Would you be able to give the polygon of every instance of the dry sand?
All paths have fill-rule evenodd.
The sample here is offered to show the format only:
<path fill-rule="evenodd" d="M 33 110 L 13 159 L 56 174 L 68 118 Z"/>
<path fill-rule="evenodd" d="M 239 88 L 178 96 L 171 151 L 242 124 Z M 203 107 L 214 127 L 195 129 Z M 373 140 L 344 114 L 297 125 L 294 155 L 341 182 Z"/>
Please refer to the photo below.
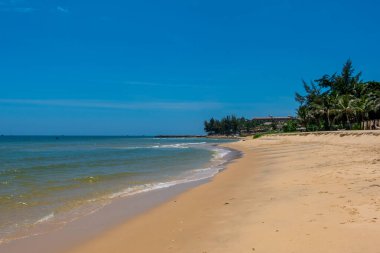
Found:
<path fill-rule="evenodd" d="M 380 252 L 380 132 L 365 132 L 346 133 L 305 134 L 282 136 L 270 136 L 233 143 L 227 146 L 243 151 L 244 156 L 229 165 L 227 169 L 215 177 L 211 182 L 192 189 L 161 205 L 135 218 L 108 231 L 70 251 L 70 253 L 163 252 L 194 252 L 198 253 L 235 252 L 239 253 L 248 252 L 357 252 L 363 253 Z"/>

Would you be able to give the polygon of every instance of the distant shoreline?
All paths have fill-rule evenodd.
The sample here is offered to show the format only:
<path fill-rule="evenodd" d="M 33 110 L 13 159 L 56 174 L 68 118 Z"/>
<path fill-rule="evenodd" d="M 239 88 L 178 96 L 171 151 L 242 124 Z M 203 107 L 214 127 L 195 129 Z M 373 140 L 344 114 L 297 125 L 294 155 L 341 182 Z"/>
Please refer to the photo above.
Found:
<path fill-rule="evenodd" d="M 156 138 L 203 138 L 220 139 L 239 139 L 239 137 L 230 136 L 220 135 L 157 135 L 153 137 Z"/>
<path fill-rule="evenodd" d="M 208 136 L 202 135 L 158 135 L 154 136 L 154 138 L 205 138 Z"/>

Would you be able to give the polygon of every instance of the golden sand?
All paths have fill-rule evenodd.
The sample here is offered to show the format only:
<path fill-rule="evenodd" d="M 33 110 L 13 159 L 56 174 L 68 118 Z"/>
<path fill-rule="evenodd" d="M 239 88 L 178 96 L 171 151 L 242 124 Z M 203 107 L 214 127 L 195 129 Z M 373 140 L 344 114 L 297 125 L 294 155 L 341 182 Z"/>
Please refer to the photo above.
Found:
<path fill-rule="evenodd" d="M 192 252 L 201 253 L 234 252 L 238 253 L 249 252 L 303 252 L 357 252 L 363 253 L 380 252 L 380 133 L 365 132 L 341 133 L 334 133 L 290 135 L 284 136 L 269 136 L 254 140 L 249 139 L 228 145 L 229 147 L 243 151 L 244 156 L 230 164 L 226 170 L 216 176 L 211 182 L 192 189 L 166 203 L 106 232 L 70 251 L 70 253 L 163 252 Z"/>

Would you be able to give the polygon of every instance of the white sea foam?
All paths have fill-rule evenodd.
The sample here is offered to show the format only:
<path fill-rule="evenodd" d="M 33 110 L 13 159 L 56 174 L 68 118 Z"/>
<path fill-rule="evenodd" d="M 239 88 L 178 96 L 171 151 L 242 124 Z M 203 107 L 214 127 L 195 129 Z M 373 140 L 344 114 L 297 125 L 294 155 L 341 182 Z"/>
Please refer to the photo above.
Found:
<path fill-rule="evenodd" d="M 206 144 L 206 142 L 196 142 L 194 143 L 181 143 L 171 144 L 159 145 L 151 146 L 154 148 L 188 148 L 195 145 L 199 145 Z"/>
<path fill-rule="evenodd" d="M 174 148 L 188 148 L 195 145 L 202 145 L 207 143 L 205 142 L 195 142 L 191 143 L 183 143 L 165 144 L 160 144 L 148 146 L 140 146 L 122 147 L 115 148 L 118 149 L 157 149 L 163 148 L 161 149 Z"/>
<path fill-rule="evenodd" d="M 212 159 L 217 160 L 219 160 L 225 157 L 231 152 L 230 150 L 222 149 L 216 149 L 214 154 L 213 155 Z"/>
<path fill-rule="evenodd" d="M 36 221 L 34 224 L 37 224 L 45 222 L 52 219 L 53 217 L 54 219 L 54 213 L 51 213 L 47 215 Z"/>
<path fill-rule="evenodd" d="M 209 150 L 213 152 L 209 163 L 200 168 L 196 168 L 184 172 L 180 175 L 175 176 L 175 179 L 164 182 L 156 182 L 140 185 L 130 186 L 122 190 L 100 198 L 90 199 L 85 206 L 78 208 L 66 213 L 51 213 L 40 218 L 34 223 L 37 227 L 49 225 L 51 223 L 60 226 L 72 221 L 84 215 L 88 215 L 98 210 L 113 201 L 111 200 L 120 197 L 124 197 L 156 190 L 168 188 L 180 184 L 188 183 L 211 178 L 224 168 L 224 164 L 228 161 L 228 154 L 232 151 L 217 146 L 207 145 L 207 142 L 179 142 L 181 143 L 165 144 L 153 143 L 149 146 L 144 146 L 122 147 L 119 149 L 176 149 L 196 147 Z M 28 205 L 24 201 L 19 203 L 23 205 Z"/>
<path fill-rule="evenodd" d="M 180 179 L 171 181 L 146 184 L 133 186 L 126 188 L 121 191 L 109 195 L 110 200 L 111 199 L 119 197 L 124 197 L 146 192 L 167 188 L 180 184 L 192 182 L 207 179 L 213 177 L 223 169 L 223 164 L 227 162 L 226 156 L 232 151 L 225 149 L 217 147 L 213 147 L 211 150 L 215 152 L 212 157 L 210 166 L 205 168 L 200 168 L 185 172 L 180 177 Z M 182 143 L 188 145 L 194 145 L 205 144 L 205 142 L 200 143 Z M 173 145 L 178 145 L 177 143 Z M 167 146 L 172 146 L 171 144 Z"/>
<path fill-rule="evenodd" d="M 178 181 L 163 182 L 147 184 L 129 187 L 119 192 L 114 193 L 109 196 L 109 198 L 113 199 L 113 198 L 129 196 L 134 195 L 140 193 L 166 188 L 173 186 L 177 184 L 181 183 L 182 180 L 176 180 Z"/>

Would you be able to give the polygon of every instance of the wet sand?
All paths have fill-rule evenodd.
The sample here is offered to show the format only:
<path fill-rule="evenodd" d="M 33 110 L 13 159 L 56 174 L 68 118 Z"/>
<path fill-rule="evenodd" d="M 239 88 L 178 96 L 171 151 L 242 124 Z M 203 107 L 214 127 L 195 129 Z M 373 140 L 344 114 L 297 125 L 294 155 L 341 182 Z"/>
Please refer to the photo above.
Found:
<path fill-rule="evenodd" d="M 192 182 L 185 183 L 170 187 L 138 194 L 123 198 L 117 199 L 110 204 L 93 213 L 89 214 L 69 223 L 64 226 L 57 229 L 48 225 L 40 229 L 33 230 L 34 236 L 19 239 L 6 243 L 0 245 L 0 253 L 19 253 L 23 252 L 34 253 L 55 253 L 64 252 L 92 239 L 105 231 L 113 228 L 119 224 L 123 223 L 146 211 L 155 207 L 192 188 L 202 184 L 207 183 L 206 179 Z"/>
<path fill-rule="evenodd" d="M 230 252 L 380 252 L 380 132 L 336 132 L 334 133 L 269 136 L 254 140 L 250 139 L 226 145 L 244 152 L 244 156 L 230 164 L 226 170 L 219 174 L 210 182 L 189 190 L 150 210 L 124 223 L 118 225 L 66 252 L 72 253 L 129 252 L 195 252 L 199 253 Z"/>

